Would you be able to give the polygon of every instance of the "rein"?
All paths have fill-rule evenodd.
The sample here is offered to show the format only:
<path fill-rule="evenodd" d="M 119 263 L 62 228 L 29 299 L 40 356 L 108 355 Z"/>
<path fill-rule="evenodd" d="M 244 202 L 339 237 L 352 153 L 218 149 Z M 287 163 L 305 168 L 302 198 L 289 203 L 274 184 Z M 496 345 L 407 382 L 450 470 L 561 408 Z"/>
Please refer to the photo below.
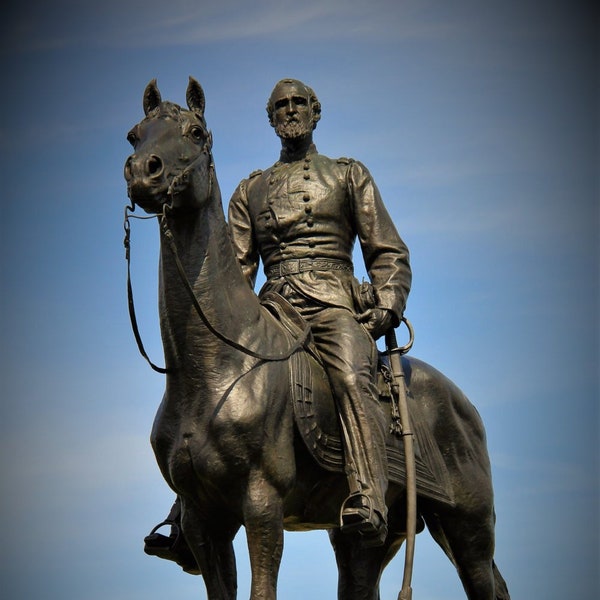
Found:
<path fill-rule="evenodd" d="M 131 324 L 135 339 L 140 353 L 145 359 L 153 370 L 162 374 L 173 372 L 167 368 L 160 367 L 153 363 L 149 357 L 144 347 L 138 327 L 135 309 L 131 279 L 131 255 L 130 232 L 130 218 L 145 219 L 157 218 L 156 216 L 142 217 L 129 215 L 129 211 L 135 210 L 135 204 L 130 205 L 126 205 L 125 210 L 124 224 L 125 236 L 124 240 L 125 254 L 127 266 L 127 286 L 128 308 Z"/>
<path fill-rule="evenodd" d="M 128 214 L 135 210 L 135 204 L 125 206 L 124 228 L 125 232 L 124 246 L 126 250 L 128 303 L 130 319 L 134 335 L 140 352 L 153 370 L 162 374 L 171 373 L 172 369 L 163 368 L 156 365 L 150 360 L 142 342 L 136 318 L 130 272 L 130 217 L 141 219 L 159 218 L 161 232 L 168 244 L 176 265 L 181 280 L 191 300 L 198 315 L 211 334 L 229 346 L 251 357 L 268 362 L 274 362 L 287 360 L 295 353 L 304 347 L 310 334 L 310 329 L 307 325 L 301 335 L 289 349 L 283 354 L 265 354 L 256 352 L 229 338 L 213 326 L 200 304 L 186 274 L 177 249 L 173 235 L 168 225 L 168 212 L 172 210 L 172 198 L 174 185 L 179 182 L 180 178 L 184 180 L 192 165 L 189 165 L 183 173 L 172 181 L 167 192 L 171 199 L 171 203 L 164 203 L 162 214 L 145 217 L 140 217 Z M 212 192 L 212 185 L 214 174 L 214 165 L 210 151 L 208 151 L 210 163 L 209 196 Z"/>

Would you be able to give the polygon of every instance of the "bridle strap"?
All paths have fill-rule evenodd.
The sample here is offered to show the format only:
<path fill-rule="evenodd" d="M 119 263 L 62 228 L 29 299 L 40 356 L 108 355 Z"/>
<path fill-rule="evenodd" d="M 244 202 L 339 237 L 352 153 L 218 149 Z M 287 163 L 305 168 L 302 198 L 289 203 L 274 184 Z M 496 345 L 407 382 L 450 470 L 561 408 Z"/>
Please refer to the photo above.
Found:
<path fill-rule="evenodd" d="M 141 355 L 145 358 L 148 363 L 153 370 L 164 375 L 172 371 L 171 370 L 155 365 L 149 357 L 144 347 L 139 330 L 136 315 L 131 281 L 130 236 L 129 210 L 134 211 L 134 205 L 130 206 L 125 206 L 125 215 L 124 224 L 125 236 L 124 240 L 127 268 L 127 286 L 128 308 L 129 315 L 132 328 L 137 345 Z M 143 217 L 135 217 L 138 218 L 145 218 Z"/>
<path fill-rule="evenodd" d="M 305 347 L 310 334 L 310 328 L 308 325 L 287 351 L 282 354 L 265 354 L 254 351 L 229 338 L 219 331 L 213 326 L 202 308 L 188 279 L 180 259 L 173 235 L 168 226 L 167 219 L 167 212 L 171 209 L 164 205 L 163 213 L 160 218 L 161 231 L 165 238 L 173 255 L 177 269 L 183 284 L 200 318 L 209 331 L 217 338 L 229 346 L 245 354 L 254 358 L 269 362 L 283 361 L 288 359 L 295 353 Z M 211 163 L 211 180 L 212 178 L 212 161 Z"/>
<path fill-rule="evenodd" d="M 254 351 L 229 338 L 213 326 L 202 308 L 188 279 L 180 259 L 173 235 L 168 226 L 167 215 L 172 208 L 172 204 L 164 203 L 162 214 L 149 217 L 134 217 L 142 219 L 159 217 L 161 232 L 168 244 L 174 259 L 181 280 L 190 298 L 199 317 L 210 332 L 217 338 L 229 346 L 251 357 L 268 362 L 274 362 L 287 360 L 295 353 L 305 347 L 310 334 L 310 329 L 308 325 L 291 346 L 282 354 L 266 354 Z M 124 223 L 125 235 L 124 244 L 126 252 L 128 309 L 132 328 L 140 353 L 146 360 L 152 369 L 159 373 L 164 374 L 172 372 L 172 370 L 155 365 L 150 359 L 143 345 L 137 322 L 131 281 L 130 256 L 130 233 L 129 212 L 135 210 L 135 205 L 125 207 L 125 218 Z M 209 194 L 212 193 L 212 188 L 214 173 L 214 165 L 210 149 L 207 149 L 210 159 L 209 172 Z M 174 185 L 172 181 L 168 194 L 172 197 Z M 180 177 L 185 177 L 191 166 L 189 166 Z"/>
<path fill-rule="evenodd" d="M 132 201 L 132 204 L 125 207 L 124 227 L 125 233 L 124 243 L 127 267 L 127 288 L 128 310 L 133 333 L 140 353 L 153 370 L 161 374 L 167 374 L 173 371 L 165 367 L 157 366 L 149 357 L 145 349 L 138 326 L 135 308 L 131 278 L 131 267 L 130 216 L 129 212 L 135 211 L 135 205 Z M 185 178 L 195 162 L 204 154 L 209 154 L 211 172 L 214 167 L 211 150 L 212 139 L 209 137 L 208 141 L 199 157 L 189 165 L 178 177 L 174 178 L 169 187 L 168 194 L 171 198 L 174 192 L 174 186 L 179 182 L 180 178 L 185 179 Z M 131 215 L 135 218 L 140 219 L 145 219 L 158 218 L 159 214 L 146 217 L 142 217 Z M 209 184 L 212 186 L 212 176 Z M 163 208 L 163 217 L 165 212 L 165 208 Z"/>

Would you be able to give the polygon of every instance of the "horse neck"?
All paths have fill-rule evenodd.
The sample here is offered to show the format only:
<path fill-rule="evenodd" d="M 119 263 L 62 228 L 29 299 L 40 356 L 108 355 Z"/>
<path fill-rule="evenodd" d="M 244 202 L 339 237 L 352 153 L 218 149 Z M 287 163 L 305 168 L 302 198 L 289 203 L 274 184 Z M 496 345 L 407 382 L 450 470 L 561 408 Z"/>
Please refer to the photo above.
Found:
<path fill-rule="evenodd" d="M 179 260 L 196 299 L 212 328 L 228 339 L 242 344 L 259 316 L 260 308 L 259 301 L 245 279 L 234 253 L 224 215 L 219 188 L 215 178 L 211 196 L 201 209 L 194 213 L 170 217 L 168 221 Z M 179 271 L 174 252 L 162 234 L 160 269 L 159 296 L 161 327 L 166 365 L 178 372 L 190 371 L 199 376 L 207 371 L 216 376 L 228 369 L 229 361 L 235 353 L 231 347 L 216 336 L 202 320 Z"/>

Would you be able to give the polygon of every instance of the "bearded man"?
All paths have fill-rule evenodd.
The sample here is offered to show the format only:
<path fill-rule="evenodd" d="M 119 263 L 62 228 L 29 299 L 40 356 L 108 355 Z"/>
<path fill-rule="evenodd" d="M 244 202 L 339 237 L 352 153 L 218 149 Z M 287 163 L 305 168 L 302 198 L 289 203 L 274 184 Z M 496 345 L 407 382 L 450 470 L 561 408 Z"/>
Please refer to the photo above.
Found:
<path fill-rule="evenodd" d="M 375 383 L 377 352 L 374 340 L 400 322 L 410 288 L 411 276 L 408 251 L 383 204 L 380 194 L 368 170 L 359 162 L 344 158 L 335 160 L 318 153 L 313 142 L 313 132 L 321 115 L 321 106 L 313 90 L 299 80 L 285 79 L 276 84 L 267 104 L 269 120 L 281 142 L 280 159 L 265 171 L 256 171 L 240 183 L 229 204 L 229 226 L 237 258 L 250 285 L 254 287 L 259 261 L 263 263 L 267 281 L 260 293 L 277 292 L 289 301 L 309 324 L 328 376 L 336 401 L 344 434 L 346 469 L 351 493 L 341 509 L 342 531 L 360 533 L 366 545 L 377 545 L 385 540 L 387 472 L 384 419 L 375 418 L 374 413 L 381 410 Z M 359 283 L 353 276 L 352 251 L 357 237 L 374 293 L 374 305 L 362 311 L 357 305 Z"/>

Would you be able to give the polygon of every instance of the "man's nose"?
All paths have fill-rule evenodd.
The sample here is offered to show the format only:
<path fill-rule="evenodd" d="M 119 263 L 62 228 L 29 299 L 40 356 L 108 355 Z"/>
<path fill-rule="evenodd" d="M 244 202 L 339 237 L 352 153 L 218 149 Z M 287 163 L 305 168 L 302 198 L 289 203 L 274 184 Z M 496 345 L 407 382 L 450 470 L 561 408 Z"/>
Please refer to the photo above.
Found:
<path fill-rule="evenodd" d="M 286 112 L 290 114 L 293 113 L 297 112 L 297 108 L 296 104 L 293 99 L 291 99 L 287 101 Z"/>

